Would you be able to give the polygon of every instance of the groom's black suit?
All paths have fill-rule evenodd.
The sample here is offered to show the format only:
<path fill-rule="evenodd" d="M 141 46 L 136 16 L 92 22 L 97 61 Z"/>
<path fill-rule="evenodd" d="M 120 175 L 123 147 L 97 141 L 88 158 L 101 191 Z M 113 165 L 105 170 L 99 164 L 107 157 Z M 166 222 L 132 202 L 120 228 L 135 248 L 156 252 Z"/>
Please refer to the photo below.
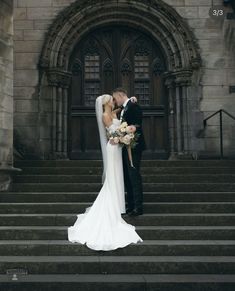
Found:
<path fill-rule="evenodd" d="M 143 211 L 143 199 L 142 178 L 140 172 L 140 164 L 142 155 L 142 151 L 146 148 L 144 137 L 142 129 L 142 111 L 140 107 L 137 103 L 134 103 L 129 100 L 129 101 L 125 107 L 124 112 L 122 117 L 122 121 L 126 121 L 130 125 L 137 125 L 137 132 L 139 136 L 136 147 L 132 149 L 132 157 L 134 167 L 135 168 L 131 167 L 128 155 L 127 148 L 123 147 L 122 153 L 123 157 L 123 163 L 124 177 L 125 185 L 127 193 L 127 206 L 130 211 L 134 209 L 138 211 Z"/>

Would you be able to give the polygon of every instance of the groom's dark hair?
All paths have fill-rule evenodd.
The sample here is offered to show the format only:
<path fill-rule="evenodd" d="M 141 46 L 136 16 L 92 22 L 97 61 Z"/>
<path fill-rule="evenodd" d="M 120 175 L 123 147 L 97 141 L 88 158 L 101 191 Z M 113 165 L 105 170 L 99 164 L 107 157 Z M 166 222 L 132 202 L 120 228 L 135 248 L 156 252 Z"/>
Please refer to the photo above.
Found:
<path fill-rule="evenodd" d="M 125 88 L 119 87 L 115 89 L 114 89 L 112 93 L 114 94 L 115 93 L 122 93 L 126 95 L 127 95 L 127 90 L 123 89 Z"/>

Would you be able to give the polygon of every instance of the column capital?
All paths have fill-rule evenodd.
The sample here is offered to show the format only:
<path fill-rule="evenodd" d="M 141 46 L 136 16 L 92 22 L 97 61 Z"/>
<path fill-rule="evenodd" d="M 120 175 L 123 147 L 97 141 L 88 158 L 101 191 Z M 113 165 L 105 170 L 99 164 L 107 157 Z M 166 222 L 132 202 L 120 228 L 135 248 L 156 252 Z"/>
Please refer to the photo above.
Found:
<path fill-rule="evenodd" d="M 62 70 L 63 69 L 57 68 L 52 68 L 47 71 L 48 82 L 50 86 L 58 87 L 68 89 L 70 85 L 72 75 L 70 72 Z"/>

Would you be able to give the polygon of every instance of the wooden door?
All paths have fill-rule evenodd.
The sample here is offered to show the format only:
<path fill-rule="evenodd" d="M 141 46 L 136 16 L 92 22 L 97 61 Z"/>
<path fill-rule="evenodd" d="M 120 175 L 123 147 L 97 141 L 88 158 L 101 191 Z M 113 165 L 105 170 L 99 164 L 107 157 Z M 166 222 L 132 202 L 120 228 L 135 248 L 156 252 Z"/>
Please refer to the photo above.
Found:
<path fill-rule="evenodd" d="M 70 61 L 70 69 L 72 72 L 72 82 L 70 90 L 69 115 L 68 125 L 69 155 L 71 159 L 97 159 L 101 157 L 98 131 L 95 114 L 95 100 L 98 96 L 106 93 L 110 94 L 114 88 L 121 86 L 127 90 L 129 96 L 137 96 L 138 101 L 142 108 L 144 116 L 143 125 L 147 145 L 147 149 L 144 153 L 144 158 L 167 158 L 168 152 L 167 98 L 163 82 L 162 74 L 165 70 L 165 64 L 163 55 L 157 45 L 150 37 L 139 31 L 126 27 L 115 26 L 113 27 L 103 28 L 89 33 L 83 40 L 79 42 L 72 55 Z"/>

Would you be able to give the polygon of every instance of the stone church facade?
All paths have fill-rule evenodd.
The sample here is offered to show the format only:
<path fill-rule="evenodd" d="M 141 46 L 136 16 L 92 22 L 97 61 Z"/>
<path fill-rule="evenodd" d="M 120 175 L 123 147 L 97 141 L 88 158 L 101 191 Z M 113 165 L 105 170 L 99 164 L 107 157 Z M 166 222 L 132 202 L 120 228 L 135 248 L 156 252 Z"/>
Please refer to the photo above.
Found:
<path fill-rule="evenodd" d="M 3 172 L 7 174 L 12 170 L 13 158 L 30 159 L 76 159 L 99 158 L 99 146 L 94 111 L 94 101 L 96 96 L 103 93 L 110 93 L 113 87 L 122 86 L 127 87 L 129 95 L 136 95 L 144 113 L 144 126 L 148 147 L 145 159 L 169 159 L 218 156 L 220 151 L 219 114 L 210 120 L 204 128 L 204 119 L 215 112 L 222 109 L 235 116 L 235 53 L 235 26 L 233 1 L 214 0 L 213 4 L 217 11 L 222 11 L 222 15 L 213 15 L 211 0 L 202 0 L 95 1 L 71 0 L 17 0 L 13 1 L 1 0 L 0 63 L 0 138 L 0 161 Z M 223 118 L 223 140 L 224 156 L 235 157 L 234 120 L 225 114 Z"/>

